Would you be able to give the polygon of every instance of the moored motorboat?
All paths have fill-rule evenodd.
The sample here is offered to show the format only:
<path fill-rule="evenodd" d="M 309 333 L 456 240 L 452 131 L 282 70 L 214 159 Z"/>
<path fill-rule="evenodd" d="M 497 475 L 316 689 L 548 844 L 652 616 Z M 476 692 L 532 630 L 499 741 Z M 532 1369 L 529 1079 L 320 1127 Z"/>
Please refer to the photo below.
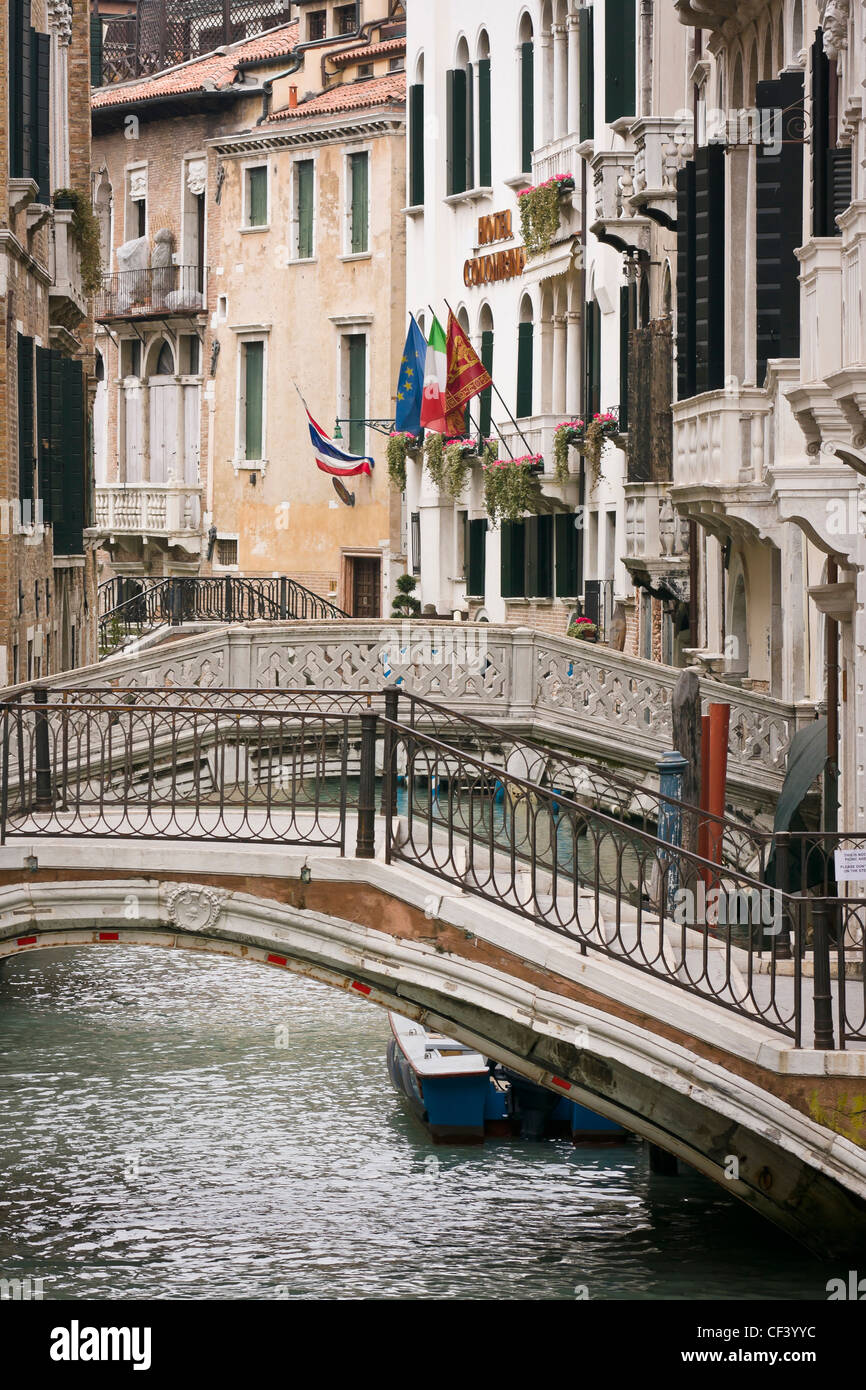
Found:
<path fill-rule="evenodd" d="M 629 1136 L 620 1125 L 489 1060 L 470 1046 L 425 1028 L 422 1024 L 389 1012 L 393 1036 L 387 1047 L 388 1072 L 394 1085 L 437 1142 L 481 1142 L 485 1136 L 519 1136 L 529 1140 L 550 1137 L 569 1137 L 576 1143 L 620 1143 Z"/>

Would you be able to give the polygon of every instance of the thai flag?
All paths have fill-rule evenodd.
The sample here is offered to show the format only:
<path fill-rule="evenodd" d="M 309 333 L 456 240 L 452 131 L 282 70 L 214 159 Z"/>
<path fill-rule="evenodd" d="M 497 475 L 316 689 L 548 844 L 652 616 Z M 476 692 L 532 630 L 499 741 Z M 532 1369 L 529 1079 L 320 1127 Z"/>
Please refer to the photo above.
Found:
<path fill-rule="evenodd" d="M 363 474 L 370 475 L 375 460 L 368 456 L 363 457 L 354 455 L 338 447 L 324 432 L 311 415 L 308 409 L 304 406 L 308 418 L 310 434 L 317 466 L 321 471 L 334 476 L 345 477 Z"/>

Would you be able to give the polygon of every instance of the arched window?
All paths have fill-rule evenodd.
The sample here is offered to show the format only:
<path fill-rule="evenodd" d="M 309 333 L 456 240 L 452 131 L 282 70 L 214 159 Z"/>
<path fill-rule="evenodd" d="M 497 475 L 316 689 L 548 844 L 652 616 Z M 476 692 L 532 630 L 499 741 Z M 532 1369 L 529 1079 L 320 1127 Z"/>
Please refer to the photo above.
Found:
<path fill-rule="evenodd" d="M 520 25 L 520 170 L 528 174 L 532 166 L 532 152 L 535 146 L 534 117 L 534 42 L 532 21 L 528 14 L 523 14 Z"/>
<path fill-rule="evenodd" d="M 802 0 L 794 0 L 792 20 L 792 60 L 796 60 L 797 56 L 803 48 L 803 11 Z"/>
<path fill-rule="evenodd" d="M 175 376 L 174 355 L 171 346 L 168 341 L 163 339 L 156 360 L 153 375 L 160 376 Z"/>
<path fill-rule="evenodd" d="M 461 193 L 474 186 L 474 76 L 466 40 L 462 37 L 458 43 L 455 67 L 446 73 L 447 151 L 447 186 L 449 195 Z"/>
<path fill-rule="evenodd" d="M 737 53 L 734 65 L 731 92 L 731 104 L 734 111 L 738 112 L 742 110 L 744 106 L 743 73 L 742 57 Z"/>
<path fill-rule="evenodd" d="M 425 118 L 424 57 L 423 52 L 417 59 L 415 80 L 409 89 L 409 194 L 410 206 L 416 207 L 423 205 L 425 198 L 425 167 L 424 126 Z"/>
<path fill-rule="evenodd" d="M 534 330 L 532 301 L 529 295 L 524 295 L 521 305 L 518 329 L 518 353 L 517 376 L 516 415 L 519 419 L 530 417 L 533 413 Z"/>
<path fill-rule="evenodd" d="M 486 30 L 482 30 L 478 40 L 477 53 L 478 117 L 478 182 L 481 187 L 489 187 L 492 183 L 492 118 L 491 95 L 491 67 L 489 37 Z"/>
<path fill-rule="evenodd" d="M 493 318 L 489 305 L 482 305 L 479 321 L 481 343 L 480 354 L 482 363 L 490 375 L 493 376 L 494 341 Z M 487 438 L 491 434 L 492 420 L 492 387 L 487 387 L 479 398 L 480 418 L 480 430 L 483 437 Z"/>
<path fill-rule="evenodd" d="M 671 317 L 672 311 L 672 285 L 670 263 L 665 261 L 662 286 L 662 317 Z"/>
<path fill-rule="evenodd" d="M 769 23 L 765 34 L 764 45 L 762 71 L 762 78 L 770 81 L 773 77 L 772 25 Z"/>

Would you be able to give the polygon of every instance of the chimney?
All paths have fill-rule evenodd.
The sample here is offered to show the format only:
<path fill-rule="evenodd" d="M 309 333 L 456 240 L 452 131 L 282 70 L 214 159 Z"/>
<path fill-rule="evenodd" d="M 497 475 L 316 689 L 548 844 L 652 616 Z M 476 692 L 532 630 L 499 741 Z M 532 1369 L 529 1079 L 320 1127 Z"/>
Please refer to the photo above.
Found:
<path fill-rule="evenodd" d="M 298 90 L 297 86 L 293 85 L 289 87 L 289 108 L 296 108 L 298 103 Z"/>

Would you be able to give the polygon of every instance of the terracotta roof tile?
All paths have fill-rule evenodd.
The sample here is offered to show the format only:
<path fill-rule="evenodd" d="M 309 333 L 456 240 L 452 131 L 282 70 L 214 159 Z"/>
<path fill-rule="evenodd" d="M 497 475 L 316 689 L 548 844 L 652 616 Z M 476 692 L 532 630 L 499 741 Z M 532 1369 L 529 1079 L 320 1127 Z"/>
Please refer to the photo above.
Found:
<path fill-rule="evenodd" d="M 129 104 L 144 100 L 201 90 L 205 80 L 210 79 L 218 90 L 232 87 L 245 63 L 270 57 L 276 58 L 290 53 L 298 44 L 299 26 L 294 22 L 261 34 L 253 39 L 230 46 L 223 52 L 213 52 L 147 78 L 109 85 L 92 91 L 92 109 L 97 110 L 116 105 Z"/>
<path fill-rule="evenodd" d="M 269 123 L 279 123 L 284 121 L 393 103 L 405 104 L 406 94 L 406 79 L 404 71 L 373 79 L 368 79 L 342 85 L 318 94 L 292 108 L 286 107 L 274 112 L 269 118 Z"/>
<path fill-rule="evenodd" d="M 406 51 L 406 40 L 405 36 L 384 41 L 376 44 L 351 48 L 329 55 L 329 60 L 340 66 L 354 62 L 365 62 L 377 57 L 389 54 L 397 54 Z"/>

